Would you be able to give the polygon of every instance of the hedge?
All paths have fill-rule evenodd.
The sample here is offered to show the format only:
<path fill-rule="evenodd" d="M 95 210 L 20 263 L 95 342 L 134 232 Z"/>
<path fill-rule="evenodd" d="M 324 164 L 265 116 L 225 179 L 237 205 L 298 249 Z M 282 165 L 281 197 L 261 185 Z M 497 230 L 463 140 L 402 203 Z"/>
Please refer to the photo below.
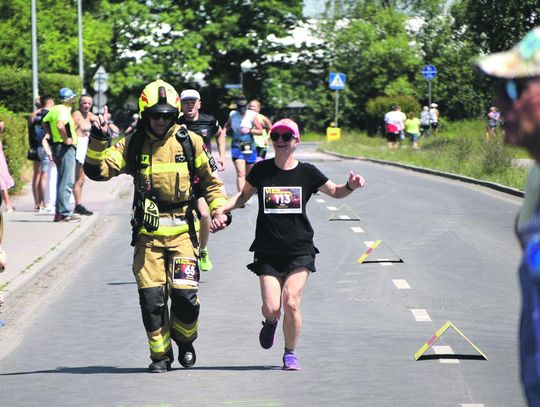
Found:
<path fill-rule="evenodd" d="M 32 73 L 30 70 L 16 69 L 4 66 L 0 66 L 0 104 L 6 107 L 13 112 L 29 114 L 33 109 Z M 58 104 L 58 95 L 59 90 L 64 87 L 69 87 L 79 94 L 82 87 L 81 82 L 79 77 L 75 75 L 52 73 L 40 73 L 38 80 L 38 90 L 40 95 L 49 95 L 53 97 Z"/>
<path fill-rule="evenodd" d="M 22 177 L 24 170 L 28 167 L 31 162 L 27 160 L 28 143 L 27 116 L 21 113 L 13 113 L 6 108 L 0 105 L 0 120 L 4 121 L 5 125 L 5 130 L 0 137 L 3 145 L 3 149 L 10 172 L 15 182 L 15 187 L 9 192 L 18 192 L 23 188 L 25 181 Z"/>

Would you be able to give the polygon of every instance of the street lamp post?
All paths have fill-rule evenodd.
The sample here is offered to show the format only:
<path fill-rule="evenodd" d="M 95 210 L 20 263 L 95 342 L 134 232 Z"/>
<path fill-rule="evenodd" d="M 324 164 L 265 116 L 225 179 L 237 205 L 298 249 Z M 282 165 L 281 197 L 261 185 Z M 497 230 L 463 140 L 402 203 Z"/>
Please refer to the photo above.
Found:
<path fill-rule="evenodd" d="M 83 35 L 82 12 L 82 0 L 78 0 L 78 44 L 79 66 L 79 73 L 81 81 L 82 87 L 82 94 L 86 93 L 84 82 L 84 76 L 83 53 Z"/>
<path fill-rule="evenodd" d="M 37 30 L 36 7 L 36 0 L 31 0 L 31 21 L 32 51 L 32 89 L 33 93 L 32 106 L 32 110 L 36 109 L 35 104 L 35 100 L 39 97 L 38 82 L 38 66 L 37 43 Z"/>

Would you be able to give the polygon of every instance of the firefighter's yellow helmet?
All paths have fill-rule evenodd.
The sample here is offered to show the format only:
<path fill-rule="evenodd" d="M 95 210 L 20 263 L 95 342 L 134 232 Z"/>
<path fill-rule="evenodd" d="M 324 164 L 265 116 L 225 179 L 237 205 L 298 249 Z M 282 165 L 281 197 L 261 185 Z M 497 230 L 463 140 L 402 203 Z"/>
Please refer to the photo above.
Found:
<path fill-rule="evenodd" d="M 180 98 L 177 92 L 172 85 L 162 80 L 156 80 L 156 81 L 149 83 L 142 92 L 139 98 L 139 113 L 144 117 L 148 113 L 160 113 L 164 114 L 173 113 L 178 116 L 180 109 Z"/>

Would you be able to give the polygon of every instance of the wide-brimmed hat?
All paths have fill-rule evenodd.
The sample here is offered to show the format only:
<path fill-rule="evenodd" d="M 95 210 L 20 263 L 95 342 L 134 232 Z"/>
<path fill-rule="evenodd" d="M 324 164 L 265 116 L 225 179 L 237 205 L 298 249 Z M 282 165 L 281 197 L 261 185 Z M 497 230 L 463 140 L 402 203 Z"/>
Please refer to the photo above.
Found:
<path fill-rule="evenodd" d="M 490 54 L 479 58 L 478 65 L 483 71 L 489 75 L 502 78 L 523 78 L 540 76 L 540 26 L 528 32 L 526 36 L 515 46 L 510 50 L 502 52 Z"/>

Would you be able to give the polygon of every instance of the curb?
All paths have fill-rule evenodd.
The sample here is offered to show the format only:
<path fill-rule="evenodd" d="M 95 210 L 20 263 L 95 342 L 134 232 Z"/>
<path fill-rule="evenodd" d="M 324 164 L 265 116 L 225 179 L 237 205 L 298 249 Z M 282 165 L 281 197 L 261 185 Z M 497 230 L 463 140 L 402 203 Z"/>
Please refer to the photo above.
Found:
<path fill-rule="evenodd" d="M 349 156 L 344 154 L 327 151 L 321 149 L 320 151 L 330 155 L 346 159 L 359 160 L 406 169 L 413 171 L 439 176 L 467 183 L 475 184 L 515 196 L 524 197 L 525 193 L 523 191 L 496 183 L 472 178 L 461 175 L 439 171 L 437 170 L 406 164 L 383 160 L 363 157 Z"/>

